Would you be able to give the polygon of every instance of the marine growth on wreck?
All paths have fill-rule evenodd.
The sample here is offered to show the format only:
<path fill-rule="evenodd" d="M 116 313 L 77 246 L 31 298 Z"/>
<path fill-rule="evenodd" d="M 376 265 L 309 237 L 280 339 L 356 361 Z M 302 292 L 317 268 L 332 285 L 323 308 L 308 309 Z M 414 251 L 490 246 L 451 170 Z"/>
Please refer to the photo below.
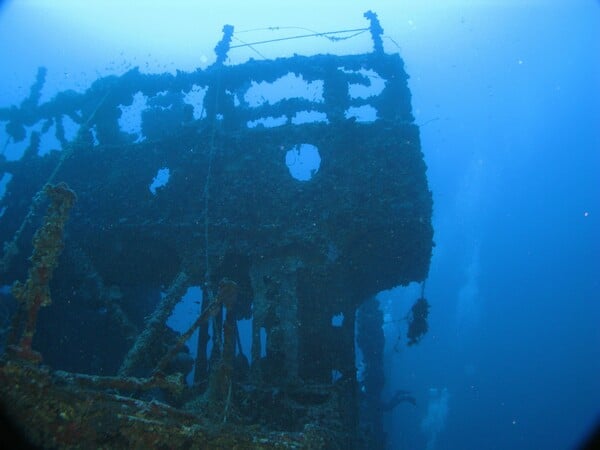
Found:
<path fill-rule="evenodd" d="M 23 154 L 14 159 L 0 154 L 0 173 L 6 188 L 0 202 L 0 239 L 4 244 L 0 269 L 3 308 L 9 318 L 1 333 L 0 402 L 30 442 L 54 448 L 275 448 L 378 449 L 385 445 L 381 433 L 382 339 L 366 339 L 381 334 L 381 312 L 369 302 L 379 291 L 427 279 L 432 248 L 432 201 L 402 58 L 383 51 L 382 28 L 374 12 L 365 13 L 374 50 L 357 55 L 318 55 L 256 60 L 237 65 L 226 64 L 234 28 L 226 25 L 216 49 L 216 62 L 205 70 L 149 75 L 134 69 L 125 74 L 97 79 L 84 93 L 62 92 L 46 103 L 39 103 L 46 70 L 40 69 L 29 96 L 20 105 L 0 108 L 0 120 L 13 142 L 29 141 Z M 165 323 L 187 290 L 201 287 L 201 309 L 191 328 L 179 335 Z M 251 95 L 258 85 L 266 89 L 282 80 L 293 80 L 312 95 L 290 93 L 275 101 L 258 100 Z M 142 98 L 141 134 L 125 132 L 118 124 L 125 111 Z M 316 155 L 317 164 L 298 176 L 294 166 L 304 150 Z M 61 147 L 40 155 L 40 136 L 52 129 Z M 426 314 L 413 311 L 414 341 L 426 330 Z M 363 348 L 367 379 L 357 379 L 355 345 Z M 242 339 L 238 323 L 251 318 L 251 338 Z M 185 344 L 197 329 L 198 353 L 192 356 Z M 356 94 L 357 87 L 371 87 L 376 80 L 382 89 L 368 95 Z M 76 123 L 75 138 L 65 138 L 65 122 Z M 183 379 L 193 367 L 195 375 L 189 384 Z"/>

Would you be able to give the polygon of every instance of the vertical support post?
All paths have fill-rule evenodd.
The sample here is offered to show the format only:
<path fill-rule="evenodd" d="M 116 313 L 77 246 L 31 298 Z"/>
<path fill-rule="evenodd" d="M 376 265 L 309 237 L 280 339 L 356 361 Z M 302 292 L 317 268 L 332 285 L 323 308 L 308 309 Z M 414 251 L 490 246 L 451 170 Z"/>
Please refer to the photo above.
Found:
<path fill-rule="evenodd" d="M 369 430 L 365 437 L 368 442 L 367 448 L 378 449 L 385 449 L 385 434 L 383 430 L 383 417 L 381 396 L 385 382 L 383 356 L 385 341 L 383 329 L 383 315 L 378 302 L 374 297 L 367 300 L 359 307 L 356 319 L 356 325 L 357 333 L 356 340 L 358 347 L 362 351 L 364 369 L 360 392 L 362 397 L 361 402 L 359 423 L 362 430 Z"/>
<path fill-rule="evenodd" d="M 252 266 L 250 276 L 255 297 L 253 308 L 252 371 L 254 378 L 283 381 L 290 383 L 296 381 L 298 377 L 298 348 L 299 344 L 298 329 L 299 325 L 298 314 L 297 279 L 297 270 L 301 265 L 300 259 L 292 256 L 284 258 L 275 258 L 266 262 L 262 261 Z M 266 358 L 261 361 L 260 354 L 261 348 L 260 335 L 260 328 L 267 330 Z"/>
<path fill-rule="evenodd" d="M 370 21 L 370 31 L 372 36 L 374 47 L 374 53 L 383 53 L 383 47 L 381 35 L 383 34 L 383 30 L 378 19 L 377 14 L 369 10 L 362 15 Z"/>
<path fill-rule="evenodd" d="M 42 225 L 35 234 L 33 240 L 33 252 L 30 258 L 31 266 L 28 272 L 28 277 L 24 284 L 16 280 L 12 287 L 13 296 L 20 302 L 19 310 L 16 315 L 9 335 L 8 348 L 13 355 L 20 358 L 38 362 L 42 359 L 40 354 L 32 350 L 32 343 L 36 328 L 39 309 L 51 303 L 50 289 L 49 285 L 64 245 L 64 228 L 71 209 L 76 199 L 75 193 L 64 182 L 56 185 L 46 184 L 43 190 L 44 194 L 50 199 L 50 204 Z"/>
<path fill-rule="evenodd" d="M 223 26 L 223 36 L 220 42 L 216 46 L 214 50 L 216 54 L 217 58 L 215 65 L 222 65 L 226 59 L 228 51 L 229 51 L 232 37 L 233 36 L 234 28 L 232 25 L 227 25 L 227 24 Z"/>

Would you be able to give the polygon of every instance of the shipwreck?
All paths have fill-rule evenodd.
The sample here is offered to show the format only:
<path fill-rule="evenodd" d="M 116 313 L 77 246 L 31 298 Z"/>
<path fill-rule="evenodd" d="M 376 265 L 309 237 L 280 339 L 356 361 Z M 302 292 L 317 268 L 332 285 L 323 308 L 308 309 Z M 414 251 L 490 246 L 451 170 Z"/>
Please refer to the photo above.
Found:
<path fill-rule="evenodd" d="M 226 64 L 234 28 L 225 25 L 213 65 L 191 72 L 144 74 L 137 70 L 96 80 L 85 92 L 62 91 L 46 103 L 39 103 L 46 71 L 41 68 L 29 96 L 20 105 L 0 108 L 0 120 L 13 143 L 26 142 L 25 151 L 17 157 L 0 154 L 0 171 L 4 193 L 0 200 L 0 241 L 4 243 L 0 269 L 4 322 L 1 334 L 0 401 L 6 413 L 33 444 L 54 448 L 384 448 L 381 394 L 383 386 L 381 313 L 371 301 L 379 291 L 427 279 L 433 243 L 432 200 L 402 57 L 384 52 L 381 27 L 375 14 L 367 12 L 373 51 L 350 55 L 323 54 L 248 61 L 237 65 Z M 165 322 L 191 286 L 201 287 L 201 308 L 189 330 L 175 334 Z M 289 93 L 273 101 L 251 98 L 249 91 L 277 87 L 282 79 L 308 87 L 312 95 Z M 125 111 L 142 98 L 140 134 L 124 131 L 120 122 Z M 294 174 L 294 158 L 311 149 L 315 163 L 302 177 Z M 40 152 L 42 134 L 52 132 L 59 144 L 52 151 Z M 242 340 L 237 323 L 251 319 L 250 337 Z M 196 330 L 198 350 L 191 358 L 185 343 Z M 357 377 L 356 348 L 363 354 L 363 374 Z M 373 94 L 356 93 L 376 82 L 382 87 Z M 77 125 L 74 138 L 65 133 L 66 123 Z M 193 381 L 186 383 L 183 376 L 193 363 Z"/>

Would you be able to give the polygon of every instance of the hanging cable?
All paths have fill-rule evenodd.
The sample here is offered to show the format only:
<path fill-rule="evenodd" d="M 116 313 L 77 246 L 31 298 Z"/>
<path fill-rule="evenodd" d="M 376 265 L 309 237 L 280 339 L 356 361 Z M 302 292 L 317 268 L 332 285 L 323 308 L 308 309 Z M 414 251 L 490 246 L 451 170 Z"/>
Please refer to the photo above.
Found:
<path fill-rule="evenodd" d="M 234 36 L 233 39 L 242 43 L 243 45 L 248 47 L 262 58 L 266 60 L 268 58 L 256 49 L 255 49 L 253 45 L 249 43 L 247 43 L 238 38 Z"/>
<path fill-rule="evenodd" d="M 272 39 L 236 45 L 230 46 L 231 49 L 244 47 L 248 47 L 270 43 L 291 40 L 313 37 L 323 37 L 332 41 L 339 41 L 352 38 L 370 30 L 370 28 L 359 28 L 357 29 L 353 29 L 325 32 L 316 32 L 308 34 L 299 35 Z M 331 35 L 344 34 L 348 33 L 355 33 L 346 37 L 337 37 Z M 279 28 L 273 28 L 273 30 L 277 30 Z"/>
<path fill-rule="evenodd" d="M 223 28 L 223 38 L 215 48 L 217 59 L 214 65 L 217 70 L 216 77 L 214 101 L 213 117 L 208 117 L 210 125 L 210 132 L 209 149 L 207 167 L 207 173 L 205 181 L 204 194 L 204 211 L 205 215 L 204 226 L 205 254 L 205 284 L 206 292 L 210 301 L 212 301 L 214 296 L 211 285 L 211 276 L 209 250 L 209 212 L 210 186 L 212 167 L 212 163 L 215 152 L 215 142 L 217 114 L 219 103 L 221 84 L 221 77 L 222 67 L 227 57 L 227 53 L 231 47 L 230 45 L 233 34 L 234 27 L 226 24 Z"/>

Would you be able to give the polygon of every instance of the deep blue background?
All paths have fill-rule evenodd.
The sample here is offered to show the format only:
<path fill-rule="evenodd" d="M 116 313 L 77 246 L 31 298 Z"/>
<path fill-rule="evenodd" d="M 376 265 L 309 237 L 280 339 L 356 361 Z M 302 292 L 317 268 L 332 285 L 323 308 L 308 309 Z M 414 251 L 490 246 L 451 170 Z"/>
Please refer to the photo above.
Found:
<path fill-rule="evenodd" d="M 416 111 L 440 118 L 422 127 L 422 140 L 435 202 L 436 247 L 426 293 L 432 305 L 429 334 L 418 347 L 406 348 L 399 354 L 390 349 L 386 356 L 389 394 L 400 388 L 413 390 L 419 405 L 402 404 L 387 419 L 392 448 L 419 448 L 456 449 L 490 449 L 573 448 L 600 414 L 600 6 L 583 2 L 579 6 L 523 7 L 508 9 L 493 18 L 480 14 L 464 15 L 464 34 L 474 38 L 470 50 L 437 54 L 434 62 L 424 62 L 430 54 L 407 57 Z M 420 425 L 437 403 L 430 401 L 430 388 L 448 388 L 447 411 L 439 411 L 440 430 L 435 441 Z M 419 290 L 388 292 L 380 296 L 384 310 L 393 312 L 387 320 L 403 317 Z M 390 323 L 385 328 L 390 339 L 398 334 L 397 325 Z M 419 73 L 410 70 L 419 60 L 427 70 Z M 483 31 L 479 18 L 491 28 Z"/>

